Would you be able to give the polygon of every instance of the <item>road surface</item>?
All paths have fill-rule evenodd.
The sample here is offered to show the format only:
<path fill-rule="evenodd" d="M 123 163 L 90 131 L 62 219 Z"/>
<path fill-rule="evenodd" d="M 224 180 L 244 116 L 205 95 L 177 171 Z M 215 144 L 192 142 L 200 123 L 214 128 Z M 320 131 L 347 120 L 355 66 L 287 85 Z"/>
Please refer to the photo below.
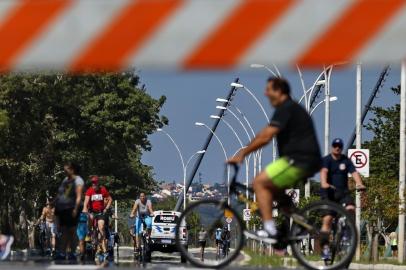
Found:
<path fill-rule="evenodd" d="M 83 264 L 77 263 L 70 263 L 66 262 L 60 263 L 56 263 L 49 259 L 37 256 L 32 256 L 28 257 L 21 254 L 12 256 L 11 260 L 0 262 L 0 270 L 26 270 L 30 269 L 37 270 L 43 269 L 52 270 L 85 270 L 100 269 L 108 267 L 110 269 L 132 269 L 141 268 L 157 270 L 198 269 L 189 264 L 181 264 L 179 253 L 167 254 L 158 252 L 154 252 L 152 256 L 152 262 L 145 265 L 145 267 L 134 261 L 133 257 L 132 248 L 125 247 L 120 249 L 120 256 L 119 260 L 108 265 L 95 265 L 95 263 L 90 261 Z M 223 269 L 257 269 L 256 267 L 244 266 L 243 264 L 247 259 L 244 255 L 240 255 L 235 262 Z M 209 260 L 215 257 L 214 249 L 212 250 L 208 248 L 205 258 Z M 395 269 L 387 266 L 382 268 L 372 267 L 376 270 L 382 270 Z M 287 268 L 272 267 L 273 270 L 287 270 Z M 357 267 L 352 269 L 369 269 L 367 265 L 363 265 L 362 268 Z M 198 249 L 190 251 L 198 257 Z"/>

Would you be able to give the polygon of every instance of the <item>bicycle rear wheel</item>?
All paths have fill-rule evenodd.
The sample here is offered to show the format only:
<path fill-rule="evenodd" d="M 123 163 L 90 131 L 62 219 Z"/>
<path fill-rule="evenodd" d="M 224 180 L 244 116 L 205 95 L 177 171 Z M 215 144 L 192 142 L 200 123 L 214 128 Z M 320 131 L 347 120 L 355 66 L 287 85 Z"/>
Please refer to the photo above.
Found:
<path fill-rule="evenodd" d="M 328 270 L 342 269 L 346 268 L 354 256 L 357 244 L 357 233 L 353 217 L 350 213 L 341 206 L 335 203 L 328 201 L 319 201 L 310 204 L 301 210 L 298 214 L 300 221 L 292 224 L 290 236 L 291 245 L 293 254 L 302 265 L 309 269 Z M 327 216 L 333 217 L 333 223 L 329 232 L 325 232 L 323 237 L 321 231 L 322 225 Z M 302 245 L 304 241 L 307 243 L 306 248 Z M 312 228 L 300 223 L 310 224 Z"/>
<path fill-rule="evenodd" d="M 177 225 L 176 242 L 181 255 L 194 265 L 203 268 L 218 268 L 227 265 L 238 257 L 243 244 L 243 232 L 244 226 L 237 212 L 228 206 L 224 202 L 215 200 L 204 200 L 190 204 L 185 210 L 177 221 Z M 215 237 L 216 228 L 222 228 L 227 227 L 231 233 L 231 246 L 228 256 L 218 258 Z M 202 260 L 200 251 L 203 244 L 205 252 Z M 205 233 L 200 229 L 204 228 Z M 198 240 L 203 240 L 204 236 L 205 242 Z"/>

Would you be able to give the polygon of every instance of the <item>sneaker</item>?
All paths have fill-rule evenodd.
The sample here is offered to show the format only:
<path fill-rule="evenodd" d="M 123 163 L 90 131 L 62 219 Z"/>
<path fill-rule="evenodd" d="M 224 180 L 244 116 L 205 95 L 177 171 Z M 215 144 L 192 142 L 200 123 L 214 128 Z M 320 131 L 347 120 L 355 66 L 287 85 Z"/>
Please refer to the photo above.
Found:
<path fill-rule="evenodd" d="M 322 251 L 322 255 L 321 256 L 322 260 L 326 261 L 331 260 L 331 253 L 329 247 L 324 247 Z"/>
<path fill-rule="evenodd" d="M 247 231 L 244 231 L 245 236 L 248 238 L 256 240 L 261 241 L 268 244 L 273 244 L 277 243 L 277 236 L 273 236 L 265 230 L 251 231 L 245 230 Z"/>
<path fill-rule="evenodd" d="M 0 260 L 3 260 L 7 258 L 10 253 L 12 243 L 14 242 L 14 237 L 12 236 L 4 236 L 8 239 L 0 246 Z"/>

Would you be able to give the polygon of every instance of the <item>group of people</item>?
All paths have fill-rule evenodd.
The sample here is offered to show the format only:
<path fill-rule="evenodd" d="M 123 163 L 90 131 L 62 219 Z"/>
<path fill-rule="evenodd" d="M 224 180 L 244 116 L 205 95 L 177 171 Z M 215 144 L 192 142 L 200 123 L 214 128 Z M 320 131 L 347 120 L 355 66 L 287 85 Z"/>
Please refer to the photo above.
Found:
<path fill-rule="evenodd" d="M 226 256 L 230 247 L 231 233 L 227 224 L 225 224 L 222 228 L 218 226 L 214 232 L 214 237 L 216 248 L 216 254 L 219 256 Z M 203 225 L 198 233 L 198 238 L 200 249 L 200 257 L 201 261 L 204 261 L 204 255 L 207 242 L 208 234 L 204 227 Z"/>
<path fill-rule="evenodd" d="M 355 212 L 354 202 L 349 189 L 348 173 L 352 175 L 355 182 L 356 189 L 360 191 L 366 190 L 362 180 L 351 161 L 347 156 L 342 153 L 344 145 L 343 140 L 338 138 L 333 140 L 331 154 L 322 158 L 315 130 L 312 119 L 305 109 L 291 98 L 291 91 L 288 81 L 279 77 L 270 77 L 266 84 L 265 95 L 275 110 L 270 122 L 246 147 L 241 149 L 235 156 L 227 161 L 231 164 L 240 164 L 251 153 L 263 147 L 276 137 L 280 158 L 267 166 L 253 181 L 253 186 L 263 221 L 263 230 L 252 232 L 250 237 L 273 244 L 281 241 L 282 234 L 278 231 L 272 213 L 273 201 L 284 194 L 285 189 L 294 187 L 297 183 L 312 176 L 320 171 L 321 189 L 321 197 L 344 205 L 348 211 Z M 323 248 L 323 259 L 328 259 L 330 252 L 328 248 L 329 235 L 334 217 L 328 214 L 323 217 L 320 243 Z"/>
<path fill-rule="evenodd" d="M 38 222 L 43 222 L 46 229 L 50 231 L 51 237 L 51 253 L 54 258 L 58 260 L 76 260 L 76 248 L 79 242 L 80 258 L 82 261 L 85 257 L 85 239 L 88 235 L 90 226 L 97 226 L 101 236 L 101 248 L 98 252 L 106 258 L 108 257 L 107 240 L 107 235 L 109 218 L 112 214 L 111 208 L 112 198 L 105 186 L 100 185 L 98 176 L 92 176 L 90 179 L 91 185 L 84 193 L 84 180 L 79 176 L 80 168 L 74 163 L 69 162 L 64 165 L 64 171 L 66 175 L 59 188 L 55 199 L 48 198 L 47 204 L 44 208 Z M 56 238 L 59 231 L 60 238 Z"/>

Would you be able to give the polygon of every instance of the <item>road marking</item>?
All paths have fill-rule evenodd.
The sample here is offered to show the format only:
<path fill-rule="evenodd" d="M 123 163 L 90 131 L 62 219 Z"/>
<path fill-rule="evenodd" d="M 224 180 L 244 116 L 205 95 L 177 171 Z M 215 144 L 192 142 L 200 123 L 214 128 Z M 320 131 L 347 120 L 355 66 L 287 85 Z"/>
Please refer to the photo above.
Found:
<path fill-rule="evenodd" d="M 100 266 L 92 265 L 71 265 L 68 264 L 64 265 L 52 265 L 48 267 L 47 268 L 47 269 L 58 270 L 73 269 L 71 268 L 78 269 L 98 269 L 102 268 Z"/>

